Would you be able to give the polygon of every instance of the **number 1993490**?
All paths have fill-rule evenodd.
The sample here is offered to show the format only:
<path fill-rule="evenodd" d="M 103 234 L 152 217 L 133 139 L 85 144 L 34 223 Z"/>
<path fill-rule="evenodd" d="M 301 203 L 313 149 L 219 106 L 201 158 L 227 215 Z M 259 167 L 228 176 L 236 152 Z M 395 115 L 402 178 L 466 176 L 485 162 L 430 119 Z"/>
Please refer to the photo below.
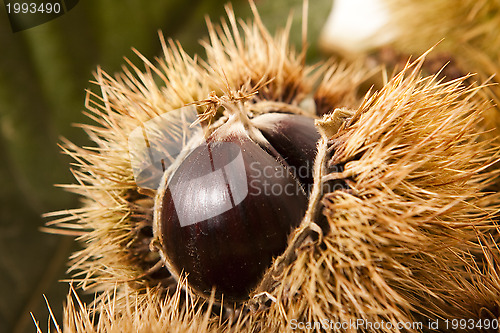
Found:
<path fill-rule="evenodd" d="M 41 14 L 43 13 L 48 14 L 55 13 L 57 14 L 61 12 L 61 3 L 40 3 L 42 4 L 24 2 L 26 3 L 6 3 L 6 7 L 8 14 Z"/>
<path fill-rule="evenodd" d="M 459 330 L 457 329 L 468 330 L 490 330 L 488 329 L 498 330 L 499 326 L 499 320 L 496 318 L 492 319 L 481 319 L 477 320 L 471 319 L 454 319 L 450 320 L 448 319 L 444 320 L 446 329 Z"/>

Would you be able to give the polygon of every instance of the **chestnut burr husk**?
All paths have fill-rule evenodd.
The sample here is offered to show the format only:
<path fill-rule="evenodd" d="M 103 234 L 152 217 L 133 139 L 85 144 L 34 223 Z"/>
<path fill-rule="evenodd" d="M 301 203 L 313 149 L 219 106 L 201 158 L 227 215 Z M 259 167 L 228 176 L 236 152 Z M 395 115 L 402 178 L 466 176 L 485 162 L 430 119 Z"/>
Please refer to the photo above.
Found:
<path fill-rule="evenodd" d="M 464 81 L 443 83 L 434 77 L 421 77 L 421 61 L 409 66 L 380 90 L 366 95 L 361 101 L 355 99 L 358 84 L 356 72 L 335 64 L 322 67 L 318 87 L 312 84 L 311 67 L 305 67 L 301 57 L 290 51 L 282 34 L 273 39 L 259 21 L 238 31 L 235 17 L 230 14 L 229 23 L 219 30 L 211 27 L 211 45 L 207 45 L 207 67 L 202 67 L 182 51 L 166 49 L 166 61 L 131 80 L 129 76 L 115 80 L 100 72 L 97 78 L 104 95 L 94 110 L 105 128 L 87 127 L 99 147 L 98 151 L 71 146 L 67 149 L 79 163 L 77 191 L 86 197 L 86 208 L 71 211 L 84 230 L 93 230 L 82 238 L 87 248 L 74 256 L 73 269 L 84 271 L 83 288 L 89 284 L 103 291 L 95 305 L 79 309 L 69 301 L 66 310 L 69 326 L 78 327 L 73 331 L 120 331 L 163 332 L 167 329 L 180 332 L 289 332 L 294 323 L 319 323 L 326 319 L 332 324 L 358 322 L 387 324 L 380 332 L 393 333 L 397 324 L 421 321 L 498 318 L 500 288 L 497 222 L 499 197 L 484 190 L 497 179 L 497 173 L 483 171 L 498 159 L 498 146 L 494 151 L 478 134 L 478 125 L 482 112 L 492 106 L 477 97 L 484 88 L 464 88 Z M 326 116 L 318 124 L 322 134 L 314 167 L 314 183 L 304 218 L 289 238 L 286 250 L 274 260 L 249 300 L 236 305 L 236 323 L 211 307 L 212 297 L 207 301 L 189 293 L 193 284 L 181 277 L 176 288 L 157 278 L 160 257 L 149 251 L 151 236 L 143 231 L 150 229 L 150 211 L 158 211 L 160 201 L 152 202 L 156 191 L 138 193 L 137 182 L 132 179 L 128 152 L 119 139 L 159 114 L 207 100 L 237 102 L 247 96 L 243 103 L 256 114 L 297 109 L 312 95 L 317 113 Z M 258 118 L 249 116 L 244 133 L 257 145 L 283 165 L 292 165 L 292 158 L 280 155 L 281 150 Z M 216 127 L 208 147 L 217 152 L 216 146 L 231 142 Z M 166 86 L 155 87 L 151 72 L 165 78 Z M 73 229 L 75 223 L 64 216 L 59 224 Z M 173 173 L 164 179 L 163 196 L 169 188 L 166 181 L 175 178 Z M 210 111 L 219 112 L 226 106 L 218 104 Z M 331 331 L 344 332 L 345 328 L 335 326 Z M 233 161 L 235 156 L 229 153 L 225 161 Z M 310 331 L 324 331 L 324 327 L 315 327 Z M 245 142 L 235 147 L 245 151 Z M 362 331 L 371 331 L 366 327 L 357 327 Z M 160 252 L 168 259 L 163 246 Z"/>
<path fill-rule="evenodd" d="M 242 301 L 247 299 L 274 258 L 282 253 L 287 245 L 287 238 L 292 229 L 299 225 L 307 208 L 307 187 L 312 181 L 312 168 L 316 143 L 319 137 L 312 118 L 286 114 L 268 114 L 252 119 L 250 126 L 257 122 L 265 139 L 253 130 L 254 142 L 239 121 L 230 120 L 207 139 L 205 144 L 194 149 L 171 175 L 165 175 L 157 197 L 155 217 L 155 231 L 161 247 L 160 251 L 168 269 L 176 277 L 186 273 L 189 285 L 199 294 L 209 297 L 214 287 L 217 300 Z"/>

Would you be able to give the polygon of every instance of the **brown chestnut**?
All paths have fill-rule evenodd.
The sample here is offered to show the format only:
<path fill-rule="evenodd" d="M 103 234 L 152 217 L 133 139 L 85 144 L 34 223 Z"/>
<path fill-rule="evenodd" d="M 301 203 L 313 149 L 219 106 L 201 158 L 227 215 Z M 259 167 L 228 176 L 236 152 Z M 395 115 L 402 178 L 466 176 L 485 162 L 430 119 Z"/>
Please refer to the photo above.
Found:
<path fill-rule="evenodd" d="M 176 170 L 165 176 L 159 189 L 155 206 L 155 235 L 159 242 L 162 258 L 170 272 L 177 277 L 185 273 L 190 286 L 199 294 L 208 296 L 215 286 L 217 299 L 236 301 L 246 300 L 274 259 L 284 251 L 290 231 L 301 222 L 307 207 L 307 193 L 301 179 L 310 180 L 316 142 L 319 137 L 312 119 L 301 116 L 281 114 L 273 117 L 263 115 L 253 119 L 255 128 L 262 131 L 256 134 L 240 123 L 230 120 L 209 136 L 204 144 L 191 151 L 179 164 Z M 291 168 L 310 167 L 306 177 L 298 177 Z"/>
<path fill-rule="evenodd" d="M 299 115 L 280 113 L 266 113 L 252 119 L 252 123 L 260 130 L 267 140 L 285 160 L 291 168 L 289 169 L 295 176 L 306 188 L 309 193 L 313 183 L 313 177 L 312 168 L 317 149 L 316 144 L 320 138 L 320 134 L 315 127 L 313 118 Z"/>

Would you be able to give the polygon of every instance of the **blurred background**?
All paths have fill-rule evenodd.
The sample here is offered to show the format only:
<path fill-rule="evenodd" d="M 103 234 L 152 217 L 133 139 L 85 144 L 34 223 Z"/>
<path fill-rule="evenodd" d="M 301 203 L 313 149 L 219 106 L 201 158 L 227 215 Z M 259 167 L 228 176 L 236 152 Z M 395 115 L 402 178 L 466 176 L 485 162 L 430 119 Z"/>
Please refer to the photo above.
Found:
<path fill-rule="evenodd" d="M 83 114 L 85 89 L 97 90 L 89 81 L 93 79 L 92 73 L 99 64 L 108 74 L 119 71 L 126 57 L 143 69 L 130 47 L 134 47 L 151 60 L 162 52 L 157 31 L 162 30 L 165 36 L 178 39 L 189 54 L 199 53 L 203 58 L 203 51 L 197 42 L 206 36 L 205 14 L 217 22 L 224 13 L 225 0 L 191 0 L 187 1 L 165 0 L 150 1 L 128 0 L 86 0 L 80 2 L 67 13 L 51 21 L 24 31 L 13 33 L 4 6 L 0 6 L 0 322 L 0 332 L 32 332 L 36 329 L 29 312 L 32 312 L 42 329 L 46 328 L 49 315 L 43 295 L 45 295 L 60 323 L 62 308 L 68 289 L 68 284 L 60 281 L 71 277 L 65 274 L 68 258 L 78 247 L 73 237 L 47 234 L 39 230 L 49 220 L 41 217 L 43 213 L 78 207 L 78 198 L 53 185 L 74 182 L 69 169 L 70 159 L 61 154 L 57 144 L 65 137 L 80 145 L 91 145 L 83 132 L 73 124 L 90 122 Z M 255 0 L 262 17 L 271 32 L 284 25 L 291 11 L 295 12 L 292 32 L 292 42 L 300 48 L 302 0 Z M 309 59 L 319 58 L 317 44 L 320 31 L 326 20 L 332 5 L 332 0 L 314 0 L 309 3 L 308 37 L 310 45 Z M 237 16 L 244 18 L 251 17 L 247 0 L 233 0 L 233 6 Z"/>

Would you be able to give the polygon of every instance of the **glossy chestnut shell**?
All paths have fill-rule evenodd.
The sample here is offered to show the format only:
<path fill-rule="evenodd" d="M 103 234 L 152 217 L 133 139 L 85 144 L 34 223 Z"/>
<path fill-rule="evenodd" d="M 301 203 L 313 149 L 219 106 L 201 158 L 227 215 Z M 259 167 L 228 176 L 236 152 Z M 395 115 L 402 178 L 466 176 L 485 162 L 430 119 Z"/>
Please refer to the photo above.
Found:
<path fill-rule="evenodd" d="M 311 156 L 319 136 L 315 129 L 313 120 L 306 117 L 289 115 L 307 124 L 301 131 L 285 129 L 282 134 L 275 134 L 275 128 L 259 124 L 268 143 L 260 145 L 250 138 L 245 131 L 219 131 L 207 139 L 206 143 L 194 149 L 160 187 L 155 210 L 155 233 L 161 246 L 160 252 L 167 267 L 174 276 L 187 275 L 188 283 L 198 294 L 209 296 L 215 286 L 217 299 L 240 301 L 248 298 L 251 292 L 257 285 L 274 258 L 282 253 L 286 247 L 289 232 L 300 224 L 307 208 L 307 193 L 303 184 L 290 169 L 290 162 L 303 166 L 307 162 L 312 166 Z M 291 157 L 284 156 L 288 150 L 292 152 Z M 283 122 L 287 118 L 278 118 Z M 278 126 L 286 127 L 285 123 Z"/>

